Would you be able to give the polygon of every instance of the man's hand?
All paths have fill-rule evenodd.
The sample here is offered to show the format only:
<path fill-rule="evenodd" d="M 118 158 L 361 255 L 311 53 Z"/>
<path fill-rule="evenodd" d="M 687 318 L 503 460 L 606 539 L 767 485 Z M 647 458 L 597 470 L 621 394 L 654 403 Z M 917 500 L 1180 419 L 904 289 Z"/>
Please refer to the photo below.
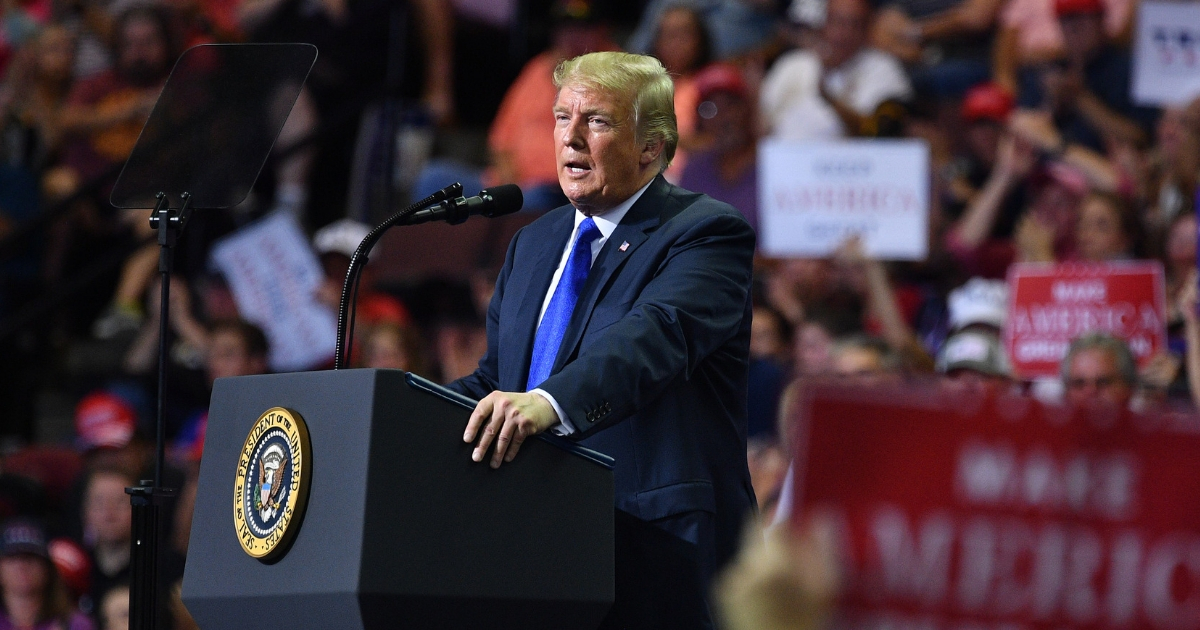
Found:
<path fill-rule="evenodd" d="M 547 399 L 536 393 L 501 392 L 497 391 L 480 400 L 470 418 L 463 439 L 469 444 L 479 435 L 479 442 L 472 454 L 472 459 L 480 463 L 494 439 L 496 443 L 490 466 L 497 469 L 502 461 L 511 463 L 525 439 L 548 429 L 559 421 L 557 414 Z"/>

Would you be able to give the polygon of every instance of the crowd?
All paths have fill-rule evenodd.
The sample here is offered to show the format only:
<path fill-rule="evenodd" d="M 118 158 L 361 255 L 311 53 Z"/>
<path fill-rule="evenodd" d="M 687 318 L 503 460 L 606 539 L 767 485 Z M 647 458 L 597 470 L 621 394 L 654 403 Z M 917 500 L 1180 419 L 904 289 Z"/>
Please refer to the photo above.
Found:
<path fill-rule="evenodd" d="M 775 510 L 790 458 L 785 430 L 805 381 L 834 378 L 869 386 L 928 376 L 952 388 L 1021 390 L 1070 401 L 1099 396 L 1138 409 L 1200 401 L 1200 321 L 1196 308 L 1196 184 L 1200 169 L 1200 98 L 1161 108 L 1140 106 L 1130 96 L 1136 2 L 1129 0 L 716 0 L 535 1 L 429 0 L 9 0 L 0 3 L 0 376 L 5 402 L 0 414 L 0 628 L 123 628 L 127 614 L 129 516 L 124 488 L 146 477 L 154 404 L 159 322 L 157 251 L 144 211 L 115 210 L 107 196 L 180 52 L 199 43 L 309 41 L 320 47 L 318 62 L 251 197 L 234 209 L 198 214 L 181 244 L 170 296 L 169 483 L 184 490 L 169 523 L 168 576 L 181 575 L 211 383 L 217 377 L 266 372 L 270 347 L 264 331 L 241 316 L 231 290 L 207 257 L 215 241 L 272 212 L 290 212 L 307 231 L 324 276 L 316 301 L 334 308 L 352 252 L 369 227 L 407 200 L 460 180 L 468 196 L 489 185 L 515 182 L 525 191 L 524 222 L 564 202 L 553 157 L 552 70 L 559 61 L 587 51 L 622 49 L 656 55 L 675 78 L 680 144 L 667 179 L 733 204 L 759 229 L 759 139 L 917 138 L 931 149 L 930 254 L 921 262 L 893 263 L 872 259 L 854 237 L 828 259 L 759 259 L 756 263 L 749 426 L 751 471 L 764 514 Z M 1165 270 L 1169 349 L 1138 370 L 1121 341 L 1094 335 L 1077 343 L 1058 380 L 1030 383 L 1015 379 L 1000 340 L 1007 304 L 1006 272 L 1013 262 L 1159 260 Z M 486 343 L 482 323 L 499 260 L 450 277 L 395 273 L 378 254 L 360 288 L 354 365 L 407 369 L 447 382 L 472 371 Z"/>

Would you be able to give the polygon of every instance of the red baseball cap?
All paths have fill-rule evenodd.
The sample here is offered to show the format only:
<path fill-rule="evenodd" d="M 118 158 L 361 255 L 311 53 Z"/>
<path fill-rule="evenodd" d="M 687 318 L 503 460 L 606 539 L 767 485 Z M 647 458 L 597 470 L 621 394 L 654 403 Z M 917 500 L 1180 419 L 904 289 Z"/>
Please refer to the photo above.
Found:
<path fill-rule="evenodd" d="M 1055 0 L 1055 7 L 1056 15 L 1060 17 L 1072 15 L 1093 14 L 1098 14 L 1103 13 L 1104 9 L 1101 0 Z"/>
<path fill-rule="evenodd" d="M 731 64 L 725 63 L 713 63 L 698 72 L 694 80 L 700 99 L 707 99 L 713 92 L 727 92 L 744 99 L 748 94 L 748 87 L 739 68 Z"/>
<path fill-rule="evenodd" d="M 98 391 L 85 396 L 76 407 L 75 420 L 76 433 L 80 447 L 86 450 L 94 448 L 120 448 L 126 446 L 132 440 L 136 425 L 136 414 L 132 407 L 120 397 L 105 391 Z"/>
<path fill-rule="evenodd" d="M 90 583 L 92 566 L 87 552 L 77 543 L 67 538 L 56 538 L 50 541 L 48 548 L 50 558 L 67 587 L 77 596 L 85 595 L 90 589 Z"/>
<path fill-rule="evenodd" d="M 972 87 L 964 96 L 961 113 L 963 119 L 969 122 L 976 122 L 984 120 L 1005 123 L 1015 104 L 1014 97 L 1007 91 L 995 83 L 987 82 Z"/>

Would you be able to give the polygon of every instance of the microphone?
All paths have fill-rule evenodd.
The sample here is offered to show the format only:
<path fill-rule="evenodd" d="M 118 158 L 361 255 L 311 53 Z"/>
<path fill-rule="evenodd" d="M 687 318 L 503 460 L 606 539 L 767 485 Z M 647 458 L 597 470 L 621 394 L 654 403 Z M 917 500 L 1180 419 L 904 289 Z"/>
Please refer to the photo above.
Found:
<path fill-rule="evenodd" d="M 523 193 L 516 184 L 505 184 L 482 190 L 479 195 L 467 198 L 459 197 L 455 199 L 443 201 L 414 213 L 407 218 L 405 224 L 409 225 L 442 220 L 454 225 L 464 222 L 472 215 L 481 215 L 492 218 L 512 213 L 520 210 L 523 204 Z"/>

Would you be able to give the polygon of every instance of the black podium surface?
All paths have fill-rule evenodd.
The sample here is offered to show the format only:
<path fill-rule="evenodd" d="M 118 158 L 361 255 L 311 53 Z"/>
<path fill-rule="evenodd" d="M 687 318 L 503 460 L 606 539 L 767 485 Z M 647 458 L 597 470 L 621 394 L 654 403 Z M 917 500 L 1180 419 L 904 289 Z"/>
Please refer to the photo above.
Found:
<path fill-rule="evenodd" d="M 266 624 L 290 628 L 596 628 L 613 601 L 613 487 L 611 466 L 603 456 L 548 440 L 527 440 L 516 460 L 496 470 L 470 460 L 471 446 L 461 441 L 471 405 L 400 371 L 361 369 L 219 379 L 214 385 L 183 589 L 184 603 L 204 630 Z M 235 481 L 242 446 L 261 413 L 273 407 L 284 407 L 303 417 L 311 439 L 311 484 L 304 516 L 287 554 L 268 563 L 252 558 L 240 546 L 234 523 Z"/>

